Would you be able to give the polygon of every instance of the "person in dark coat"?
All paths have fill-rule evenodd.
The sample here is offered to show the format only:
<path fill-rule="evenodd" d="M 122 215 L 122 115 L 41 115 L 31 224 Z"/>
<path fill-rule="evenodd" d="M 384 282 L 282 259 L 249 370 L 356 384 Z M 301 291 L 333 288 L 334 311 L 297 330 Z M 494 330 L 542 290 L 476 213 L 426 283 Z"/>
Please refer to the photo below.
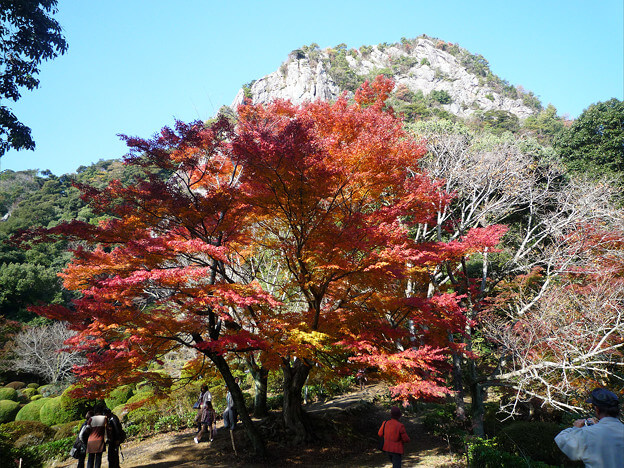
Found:
<path fill-rule="evenodd" d="M 410 441 L 409 437 L 406 432 L 405 427 L 399 420 L 401 416 L 401 412 L 399 408 L 395 406 L 390 410 L 391 419 L 384 422 L 378 432 L 379 437 L 384 437 L 384 442 L 382 450 L 388 454 L 389 458 L 393 465 L 393 468 L 400 468 L 404 451 L 404 444 Z"/>
<path fill-rule="evenodd" d="M 107 432 L 108 450 L 107 448 L 108 456 L 108 464 L 109 468 L 120 468 L 119 456 L 119 452 L 121 433 L 121 423 L 119 419 L 110 409 L 106 408 L 105 411 L 105 415 L 107 419 Z"/>

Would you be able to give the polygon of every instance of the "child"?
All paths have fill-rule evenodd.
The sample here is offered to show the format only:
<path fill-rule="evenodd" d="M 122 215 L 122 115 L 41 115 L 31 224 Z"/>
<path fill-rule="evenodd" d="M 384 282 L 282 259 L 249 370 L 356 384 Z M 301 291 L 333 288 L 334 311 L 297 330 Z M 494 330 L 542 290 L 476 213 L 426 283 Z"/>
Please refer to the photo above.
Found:
<path fill-rule="evenodd" d="M 206 401 L 202 409 L 201 423 L 202 427 L 201 431 L 194 439 L 195 443 L 199 443 L 203 437 L 204 433 L 209 432 L 209 439 L 211 443 L 213 440 L 213 425 L 216 421 L 216 413 L 213 408 L 211 401 Z"/>

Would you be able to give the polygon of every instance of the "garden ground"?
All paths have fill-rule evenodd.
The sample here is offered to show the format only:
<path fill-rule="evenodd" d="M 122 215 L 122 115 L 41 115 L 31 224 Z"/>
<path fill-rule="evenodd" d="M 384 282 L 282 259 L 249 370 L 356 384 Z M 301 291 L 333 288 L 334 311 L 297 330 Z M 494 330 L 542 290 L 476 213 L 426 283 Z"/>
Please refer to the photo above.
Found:
<path fill-rule="evenodd" d="M 269 457 L 266 461 L 256 459 L 248 454 L 246 437 L 241 425 L 231 434 L 219 422 L 217 434 L 213 442 L 193 443 L 194 431 L 190 429 L 183 431 L 160 434 L 138 441 L 130 441 L 122 446 L 123 459 L 121 466 L 125 468 L 224 467 L 262 467 L 285 466 L 318 467 L 391 467 L 386 455 L 376 450 L 377 431 L 384 419 L 388 419 L 388 409 L 380 403 L 380 393 L 386 390 L 380 386 L 368 386 L 365 390 L 342 395 L 327 401 L 306 406 L 306 410 L 310 413 L 319 441 L 302 446 L 290 445 L 277 413 L 260 424 L 264 434 L 269 434 L 267 446 Z M 422 416 L 405 415 L 401 418 L 411 439 L 404 456 L 403 467 L 465 467 L 465 458 L 450 453 L 446 442 L 425 432 L 420 420 Z M 75 460 L 48 463 L 49 468 L 75 466 Z M 232 448 L 232 434 L 237 453 Z M 108 467 L 104 454 L 103 467 Z"/>

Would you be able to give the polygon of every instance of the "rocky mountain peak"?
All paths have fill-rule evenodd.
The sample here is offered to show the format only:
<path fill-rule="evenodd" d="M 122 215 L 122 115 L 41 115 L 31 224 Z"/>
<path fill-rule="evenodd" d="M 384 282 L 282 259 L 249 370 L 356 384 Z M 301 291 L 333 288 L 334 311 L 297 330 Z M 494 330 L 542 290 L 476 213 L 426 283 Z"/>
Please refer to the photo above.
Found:
<path fill-rule="evenodd" d="M 444 111 L 462 117 L 468 117 L 476 112 L 505 111 L 523 119 L 539 111 L 541 104 L 533 94 L 512 86 L 492 73 L 487 62 L 482 56 L 472 54 L 457 45 L 424 36 L 410 40 L 402 39 L 401 43 L 367 46 L 348 50 L 345 44 L 322 50 L 315 44 L 294 50 L 276 71 L 243 87 L 238 93 L 232 104 L 234 108 L 247 97 L 255 103 L 268 102 L 275 99 L 288 99 L 295 103 L 320 99 L 325 100 L 335 100 L 344 92 L 351 94 L 367 79 L 372 80 L 378 73 L 393 77 L 396 82 L 395 93 L 399 99 L 416 102 L 420 99 Z"/>

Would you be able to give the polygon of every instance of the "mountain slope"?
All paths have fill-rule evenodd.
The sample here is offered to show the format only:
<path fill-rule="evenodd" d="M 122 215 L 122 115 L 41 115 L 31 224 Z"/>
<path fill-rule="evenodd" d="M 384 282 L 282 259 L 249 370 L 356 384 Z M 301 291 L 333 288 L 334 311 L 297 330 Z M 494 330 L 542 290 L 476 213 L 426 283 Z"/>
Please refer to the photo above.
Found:
<path fill-rule="evenodd" d="M 379 74 L 393 77 L 396 82 L 395 93 L 400 94 L 400 99 L 415 102 L 419 100 L 457 116 L 468 117 L 476 113 L 491 111 L 506 111 L 522 119 L 534 114 L 541 109 L 541 103 L 533 94 L 514 87 L 491 72 L 487 62 L 482 56 L 472 54 L 455 44 L 448 43 L 424 36 L 411 40 L 403 39 L 401 43 L 363 46 L 358 50 L 347 48 L 345 44 L 322 50 L 315 44 L 294 50 L 278 70 L 243 87 L 238 93 L 232 104 L 234 108 L 248 96 L 254 103 L 267 102 L 277 98 L 288 99 L 295 103 L 316 99 L 335 100 L 344 90 L 351 94 L 366 79 L 370 79 Z"/>

